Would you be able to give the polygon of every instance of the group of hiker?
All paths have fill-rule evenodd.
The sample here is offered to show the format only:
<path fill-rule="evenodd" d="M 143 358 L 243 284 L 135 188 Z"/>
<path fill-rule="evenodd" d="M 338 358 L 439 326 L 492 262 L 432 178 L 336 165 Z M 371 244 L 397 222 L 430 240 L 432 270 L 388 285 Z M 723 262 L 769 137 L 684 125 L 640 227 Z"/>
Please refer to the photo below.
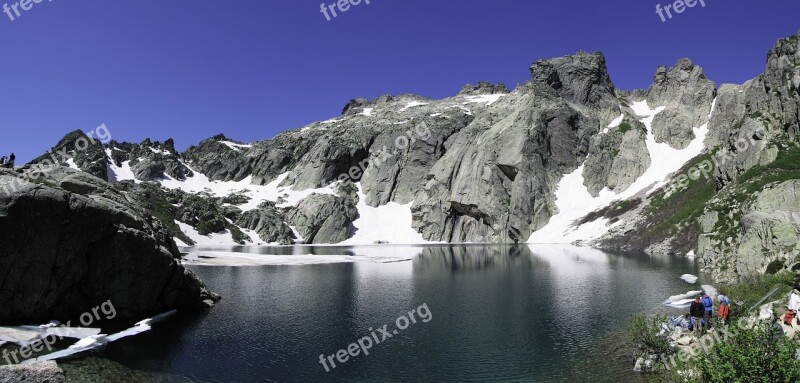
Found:
<path fill-rule="evenodd" d="M 0 157 L 0 167 L 7 168 L 14 168 L 14 165 L 16 157 L 14 153 L 10 153 L 12 154 L 8 157 L 4 156 Z"/>
<path fill-rule="evenodd" d="M 703 329 L 710 329 L 712 326 L 712 319 L 714 315 L 714 298 L 704 291 L 690 304 L 690 311 L 687 315 L 688 323 L 688 329 L 692 330 L 695 336 L 700 336 Z M 728 324 L 730 313 L 730 299 L 721 292 L 717 298 L 719 302 L 719 307 L 717 311 L 717 316 L 721 324 Z"/>

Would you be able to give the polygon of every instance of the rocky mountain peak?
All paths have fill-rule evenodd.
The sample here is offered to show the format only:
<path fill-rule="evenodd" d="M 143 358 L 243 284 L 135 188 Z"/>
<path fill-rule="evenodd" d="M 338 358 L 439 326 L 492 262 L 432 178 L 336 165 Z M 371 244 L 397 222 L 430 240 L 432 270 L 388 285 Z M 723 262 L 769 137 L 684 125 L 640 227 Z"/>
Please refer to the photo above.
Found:
<path fill-rule="evenodd" d="M 474 86 L 470 84 L 465 85 L 457 95 L 479 95 L 502 94 L 506 94 L 510 92 L 504 83 L 492 84 L 489 82 L 480 81 L 477 85 Z"/>
<path fill-rule="evenodd" d="M 678 103 L 688 107 L 696 107 L 700 103 L 707 103 L 713 96 L 716 87 L 715 83 L 706 78 L 703 69 L 688 58 L 682 58 L 668 69 L 664 66 L 659 66 L 654 77 L 654 81 L 648 90 L 647 95 L 648 103 L 652 106 L 664 106 L 670 104 Z"/>
<path fill-rule="evenodd" d="M 607 71 L 605 56 L 601 52 L 589 53 L 581 51 L 576 54 L 562 57 L 537 61 L 530 67 L 531 75 L 531 85 L 535 88 L 547 87 L 555 92 L 554 96 L 562 97 L 569 101 L 597 107 L 601 100 L 614 97 L 615 88 Z"/>
<path fill-rule="evenodd" d="M 352 99 L 343 107 L 342 115 L 348 115 L 360 112 L 365 106 L 369 105 L 369 100 L 362 98 L 355 98 L 357 99 Z"/>
<path fill-rule="evenodd" d="M 798 34 L 778 40 L 774 47 L 769 51 L 767 62 L 767 69 L 764 75 L 765 85 L 770 89 L 786 87 L 792 90 L 797 90 L 800 86 L 800 30 Z"/>

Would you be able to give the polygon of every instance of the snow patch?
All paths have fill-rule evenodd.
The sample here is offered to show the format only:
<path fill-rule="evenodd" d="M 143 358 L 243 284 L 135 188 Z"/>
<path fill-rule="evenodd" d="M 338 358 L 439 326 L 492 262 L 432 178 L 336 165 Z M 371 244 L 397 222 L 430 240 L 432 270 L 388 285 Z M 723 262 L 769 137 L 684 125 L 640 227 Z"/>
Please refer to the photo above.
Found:
<path fill-rule="evenodd" d="M 378 207 L 367 206 L 361 183 L 357 183 L 359 200 L 357 207 L 360 217 L 352 223 L 356 230 L 354 236 L 339 245 L 357 245 L 381 243 L 402 244 L 423 244 L 432 243 L 423 239 L 422 235 L 412 228 L 412 222 L 411 203 L 403 205 L 394 202 Z"/>
<path fill-rule="evenodd" d="M 597 197 L 592 197 L 585 185 L 583 174 L 584 165 L 567 175 L 559 182 L 555 194 L 558 213 L 552 217 L 545 227 L 533 233 L 529 239 L 528 243 L 557 243 L 561 244 L 595 240 L 606 234 L 608 230 L 618 224 L 609 226 L 607 218 L 603 218 L 575 227 L 575 222 L 590 213 L 631 197 L 645 190 L 651 193 L 667 183 L 670 175 L 678 171 L 688 162 L 699 155 L 705 148 L 704 142 L 708 132 L 708 123 L 694 129 L 696 137 L 684 150 L 675 149 L 666 143 L 657 143 L 652 130 L 652 123 L 656 115 L 663 111 L 665 107 L 651 109 L 645 101 L 633 103 L 630 108 L 641 117 L 641 121 L 647 128 L 646 145 L 651 158 L 651 166 L 626 191 L 617 194 L 606 188 L 601 191 Z M 716 98 L 712 104 L 712 114 L 716 103 Z"/>
<path fill-rule="evenodd" d="M 476 103 L 484 103 L 488 106 L 496 102 L 506 94 L 488 94 L 490 95 L 485 95 L 467 96 L 466 99 L 467 101 L 463 104 Z"/>
<path fill-rule="evenodd" d="M 108 163 L 107 170 L 109 182 L 114 183 L 127 180 L 132 180 L 137 183 L 141 182 L 136 179 L 130 165 L 130 161 L 123 161 L 120 167 L 116 166 L 111 156 L 111 150 L 106 148 L 106 154 L 108 158 Z"/>
<path fill-rule="evenodd" d="M 81 170 L 74 161 L 74 159 L 73 158 L 69 158 L 65 161 L 69 168 L 71 168 L 77 170 Z"/>
<path fill-rule="evenodd" d="M 428 103 L 424 102 L 417 101 L 413 101 L 409 103 L 401 109 L 400 108 L 400 112 L 402 112 L 414 107 L 428 105 Z"/>
<path fill-rule="evenodd" d="M 219 141 L 219 143 L 226 145 L 226 146 L 235 151 L 240 151 L 244 149 L 248 149 L 252 147 L 252 145 L 246 144 L 239 144 L 234 142 L 228 141 Z"/>
<path fill-rule="evenodd" d="M 231 246 L 236 246 L 240 245 L 234 241 L 230 231 L 227 230 L 221 233 L 212 233 L 205 236 L 200 234 L 191 226 L 182 222 L 176 221 L 176 223 L 184 234 L 197 244 L 194 244 L 197 246 L 218 246 L 222 245 Z"/>

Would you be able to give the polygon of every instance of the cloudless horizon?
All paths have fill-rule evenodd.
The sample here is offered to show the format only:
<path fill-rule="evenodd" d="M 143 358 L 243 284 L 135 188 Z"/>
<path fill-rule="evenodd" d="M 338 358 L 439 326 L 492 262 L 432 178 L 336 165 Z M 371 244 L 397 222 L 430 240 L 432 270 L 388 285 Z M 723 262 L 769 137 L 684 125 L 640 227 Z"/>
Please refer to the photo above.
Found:
<path fill-rule="evenodd" d="M 45 152 L 67 133 L 79 129 L 87 132 L 104 123 L 117 141 L 139 142 L 146 138 L 161 141 L 174 137 L 179 151 L 221 132 L 237 141 L 250 142 L 272 138 L 281 132 L 340 115 L 344 105 L 352 98 L 409 93 L 437 99 L 455 95 L 465 83 L 504 82 L 511 89 L 529 79 L 529 65 L 539 59 L 568 55 L 580 50 L 604 52 L 611 78 L 619 89 L 648 88 L 658 65 L 670 65 L 687 56 L 705 69 L 707 77 L 718 83 L 743 83 L 764 71 L 767 53 L 777 40 L 800 30 L 800 2 L 779 0 L 762 3 L 707 0 L 662 23 L 655 6 L 671 4 L 667 1 L 615 0 L 605 2 L 569 0 L 534 2 L 519 0 L 475 1 L 372 0 L 353 7 L 329 21 L 320 11 L 320 0 L 233 0 L 229 2 L 202 0 L 117 0 L 112 2 L 51 0 L 35 4 L 13 21 L 4 13 L 0 13 L 0 42 L 2 46 L 0 109 L 4 118 L 0 156 L 15 152 L 20 165 Z"/>

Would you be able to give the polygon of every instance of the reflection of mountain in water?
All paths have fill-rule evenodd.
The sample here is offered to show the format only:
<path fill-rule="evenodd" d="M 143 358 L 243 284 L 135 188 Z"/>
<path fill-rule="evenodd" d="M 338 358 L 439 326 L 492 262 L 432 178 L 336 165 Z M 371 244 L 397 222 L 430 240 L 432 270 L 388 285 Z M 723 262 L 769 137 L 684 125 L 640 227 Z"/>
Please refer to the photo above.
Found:
<path fill-rule="evenodd" d="M 684 264 L 687 260 L 666 256 L 652 256 L 642 253 L 634 253 L 614 254 L 592 248 L 558 245 L 481 245 L 470 245 L 429 246 L 422 249 L 422 253 L 414 262 L 414 270 L 438 269 L 449 269 L 453 271 L 477 270 L 497 268 L 531 269 L 537 267 L 550 269 L 574 274 L 582 271 L 598 273 L 608 269 L 615 269 L 632 264 L 640 267 L 646 264 L 661 267 L 666 267 L 679 263 Z"/>
<path fill-rule="evenodd" d="M 421 255 L 414 261 L 414 270 L 437 269 L 449 269 L 453 271 L 479 270 L 497 268 L 532 268 L 541 262 L 534 257 L 529 247 L 524 245 L 453 245 L 447 246 L 425 247 Z"/>

